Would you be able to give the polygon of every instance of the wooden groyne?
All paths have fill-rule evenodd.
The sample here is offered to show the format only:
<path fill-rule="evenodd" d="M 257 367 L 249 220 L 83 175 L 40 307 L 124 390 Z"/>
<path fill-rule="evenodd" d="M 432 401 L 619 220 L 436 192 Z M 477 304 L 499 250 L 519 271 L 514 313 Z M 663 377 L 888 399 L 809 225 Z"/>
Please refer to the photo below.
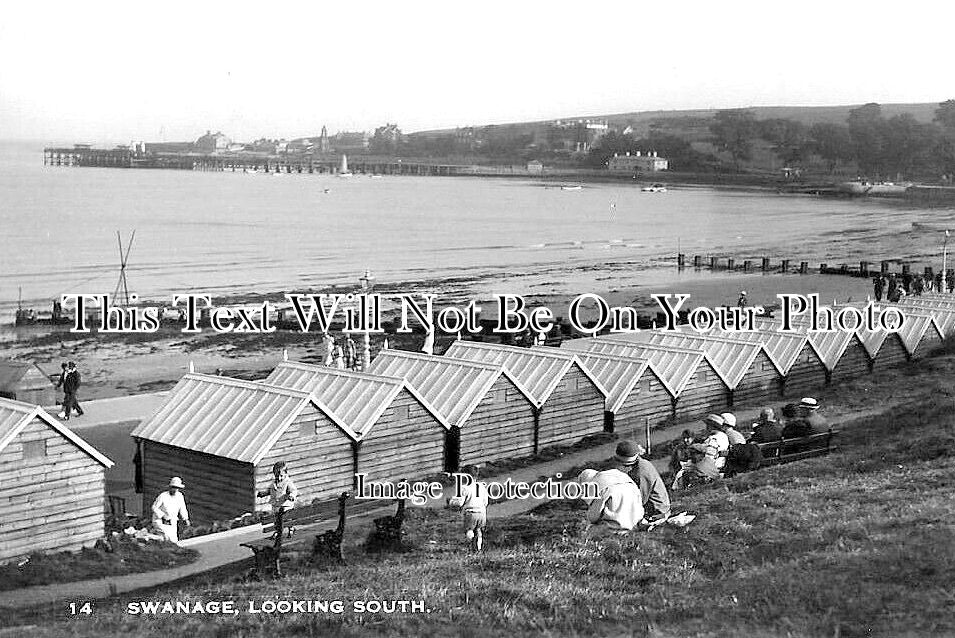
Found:
<path fill-rule="evenodd" d="M 781 273 L 838 275 L 868 278 L 878 274 L 885 275 L 907 276 L 914 275 L 911 264 L 900 260 L 882 260 L 875 268 L 875 262 L 861 260 L 858 265 L 842 263 L 836 266 L 821 262 L 817 268 L 811 268 L 808 261 L 798 261 L 784 258 L 774 261 L 769 257 L 762 257 L 758 259 L 747 259 L 740 260 L 734 257 L 726 257 L 694 255 L 690 266 L 696 269 L 707 269 L 711 271 Z M 679 269 L 688 268 L 686 254 L 680 252 L 677 256 L 677 265 Z M 935 278 L 935 269 L 931 266 L 925 266 L 922 275 L 926 278 Z M 955 275 L 955 269 L 949 268 L 946 274 L 947 280 L 952 280 Z"/>

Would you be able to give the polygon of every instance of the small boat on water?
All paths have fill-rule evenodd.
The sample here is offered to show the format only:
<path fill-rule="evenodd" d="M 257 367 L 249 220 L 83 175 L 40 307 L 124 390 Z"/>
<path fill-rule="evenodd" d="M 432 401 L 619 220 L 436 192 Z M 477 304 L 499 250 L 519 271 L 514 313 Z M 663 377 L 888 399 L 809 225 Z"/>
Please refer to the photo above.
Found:
<path fill-rule="evenodd" d="M 565 191 L 578 191 L 582 190 L 582 186 L 578 185 L 561 185 L 560 190 Z"/>
<path fill-rule="evenodd" d="M 886 197 L 899 196 L 903 196 L 906 190 L 913 185 L 912 183 L 874 182 L 867 180 L 861 179 L 840 183 L 837 187 L 838 191 L 844 194 L 852 196 L 881 196 Z"/>
<path fill-rule="evenodd" d="M 642 192 L 648 192 L 652 193 L 663 192 L 667 192 L 667 189 L 665 185 L 661 183 L 654 183 L 646 187 L 641 188 Z"/>
<path fill-rule="evenodd" d="M 347 157 L 344 153 L 342 156 L 340 168 L 337 176 L 345 178 L 353 176 L 353 173 L 349 171 L 347 161 Z"/>

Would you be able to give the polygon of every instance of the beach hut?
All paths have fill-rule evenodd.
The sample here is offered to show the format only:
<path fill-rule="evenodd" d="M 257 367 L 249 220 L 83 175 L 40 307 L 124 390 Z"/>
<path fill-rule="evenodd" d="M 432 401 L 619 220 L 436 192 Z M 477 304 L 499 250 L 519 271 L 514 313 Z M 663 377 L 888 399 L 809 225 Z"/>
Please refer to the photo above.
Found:
<path fill-rule="evenodd" d="M 671 395 L 649 359 L 599 354 L 594 352 L 576 351 L 576 356 L 607 390 L 605 405 L 605 432 L 642 432 L 646 426 L 653 427 L 672 422 L 672 406 Z M 547 351 L 554 348 L 541 347 Z"/>
<path fill-rule="evenodd" d="M 729 389 L 728 402 L 730 406 L 756 403 L 771 397 L 779 397 L 782 386 L 782 374 L 767 353 L 761 341 L 750 343 L 744 341 L 686 331 L 644 330 L 639 332 L 621 334 L 606 338 L 618 340 L 645 342 L 700 350 L 706 353 L 715 370 Z"/>
<path fill-rule="evenodd" d="M 380 482 L 419 478 L 445 471 L 445 435 L 450 426 L 418 391 L 403 379 L 294 362 L 282 362 L 264 381 L 269 384 L 311 392 L 351 432 L 356 441 L 355 473 L 365 473 L 368 481 Z"/>
<path fill-rule="evenodd" d="M 40 407 L 19 401 L 0 398 L 0 562 L 24 556 L 36 551 L 55 550 L 73 550 L 93 543 L 105 535 L 105 470 L 113 466 L 112 462 Z"/>
<path fill-rule="evenodd" d="M 906 311 L 910 309 L 917 313 L 929 313 L 934 319 L 938 329 L 945 339 L 955 333 L 955 300 L 950 301 L 938 299 L 926 299 L 919 297 L 907 298 L 896 305 Z"/>
<path fill-rule="evenodd" d="M 566 340 L 560 344 L 562 349 L 591 352 L 608 355 L 644 359 L 651 362 L 671 397 L 671 412 L 673 420 L 679 422 L 699 417 L 712 412 L 720 412 L 728 406 L 728 387 L 714 368 L 707 355 L 701 350 L 685 349 L 669 345 L 663 346 L 643 342 L 615 340 L 603 337 Z"/>
<path fill-rule="evenodd" d="M 446 451 L 447 471 L 456 471 L 461 466 L 478 464 L 500 459 L 527 456 L 534 453 L 535 403 L 517 379 L 504 366 L 396 350 L 382 350 L 371 364 L 369 372 L 386 376 L 403 378 L 440 414 L 449 426 Z"/>
<path fill-rule="evenodd" d="M 832 331 L 815 331 L 809 329 L 810 323 L 808 318 L 798 317 L 793 319 L 792 334 L 804 335 L 825 368 L 825 384 L 855 378 L 871 372 L 871 360 L 857 333 L 836 330 Z M 780 331 L 780 325 L 773 318 L 758 319 L 758 326 L 771 332 Z"/>
<path fill-rule="evenodd" d="M 536 408 L 535 441 L 534 452 L 548 446 L 571 444 L 586 436 L 603 431 L 606 390 L 572 352 L 551 351 L 458 340 L 454 342 L 443 356 L 500 365 L 508 370 L 532 398 Z"/>
<path fill-rule="evenodd" d="M 12 360 L 0 360 L 0 398 L 12 399 L 34 405 L 51 406 L 56 405 L 56 388 L 48 375 L 33 362 Z"/>
<path fill-rule="evenodd" d="M 810 390 L 824 386 L 827 382 L 827 369 L 807 334 L 789 333 L 775 330 L 724 331 L 714 330 L 714 336 L 725 337 L 762 345 L 766 353 L 781 376 L 780 394 L 784 396 L 791 395 L 802 396 Z"/>
<path fill-rule="evenodd" d="M 269 509 L 268 503 L 255 497 L 256 492 L 267 488 L 272 480 L 272 463 L 285 460 L 304 501 L 332 498 L 354 486 L 356 434 L 311 393 L 244 380 L 190 373 L 184 376 L 170 392 L 162 406 L 130 433 L 140 448 L 144 508 L 147 512 L 154 498 L 167 487 L 170 477 L 179 476 L 184 480 L 186 501 L 192 520 L 203 523 L 229 519 L 247 512 Z"/>

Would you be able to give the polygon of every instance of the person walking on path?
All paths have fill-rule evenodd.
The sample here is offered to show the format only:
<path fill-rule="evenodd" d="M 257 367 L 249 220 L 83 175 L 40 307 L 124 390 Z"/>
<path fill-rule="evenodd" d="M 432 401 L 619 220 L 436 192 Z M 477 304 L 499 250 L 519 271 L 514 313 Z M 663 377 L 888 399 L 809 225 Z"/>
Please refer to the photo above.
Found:
<path fill-rule="evenodd" d="M 71 410 L 75 409 L 77 416 L 82 416 L 84 412 L 77 401 L 76 394 L 81 382 L 80 372 L 76 369 L 75 363 L 71 361 L 67 365 L 66 375 L 63 377 L 64 399 L 64 404 L 61 416 L 65 420 L 70 420 Z"/>
<path fill-rule="evenodd" d="M 447 507 L 461 510 L 465 535 L 472 549 L 480 552 L 483 548 L 483 536 L 487 523 L 487 508 L 489 502 L 487 484 L 477 481 L 477 469 L 469 473 L 471 481 L 465 484 L 461 485 L 460 492 L 447 500 Z"/>
<path fill-rule="evenodd" d="M 174 475 L 169 482 L 168 490 L 164 491 L 157 496 L 152 505 L 152 522 L 154 527 L 170 542 L 178 544 L 178 520 L 182 519 L 186 527 L 190 526 L 189 516 L 182 491 L 185 485 L 180 477 Z"/>

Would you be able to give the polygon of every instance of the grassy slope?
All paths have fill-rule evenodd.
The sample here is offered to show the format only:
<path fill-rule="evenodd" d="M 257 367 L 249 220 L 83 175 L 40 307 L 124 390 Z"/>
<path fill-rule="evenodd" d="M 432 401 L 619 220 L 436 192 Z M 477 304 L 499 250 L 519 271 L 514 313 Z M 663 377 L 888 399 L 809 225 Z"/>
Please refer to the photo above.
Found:
<path fill-rule="evenodd" d="M 631 635 L 676 636 L 699 635 L 887 636 L 955 634 L 955 443 L 955 354 L 863 378 L 830 391 L 831 413 L 850 414 L 901 399 L 905 404 L 873 417 L 861 418 L 845 426 L 837 454 L 743 475 L 722 485 L 677 497 L 674 506 L 699 515 L 685 531 L 670 527 L 617 540 L 584 540 L 580 535 L 581 505 L 555 502 L 511 521 L 495 521 L 489 535 L 490 549 L 478 557 L 461 552 L 455 514 L 415 510 L 406 526 L 415 551 L 377 561 L 350 547 L 349 566 L 325 571 L 303 568 L 277 582 L 241 584 L 234 575 L 220 574 L 111 603 L 101 602 L 91 618 L 64 619 L 64 604 L 37 621 L 36 611 L 24 611 L 6 621 L 41 623 L 29 636 L 99 636 L 127 633 L 140 636 L 257 635 Z M 126 617 L 121 607 L 128 600 L 237 600 L 239 607 L 266 599 L 423 599 L 431 614 L 258 616 L 243 614 L 209 623 L 204 617 Z"/>

